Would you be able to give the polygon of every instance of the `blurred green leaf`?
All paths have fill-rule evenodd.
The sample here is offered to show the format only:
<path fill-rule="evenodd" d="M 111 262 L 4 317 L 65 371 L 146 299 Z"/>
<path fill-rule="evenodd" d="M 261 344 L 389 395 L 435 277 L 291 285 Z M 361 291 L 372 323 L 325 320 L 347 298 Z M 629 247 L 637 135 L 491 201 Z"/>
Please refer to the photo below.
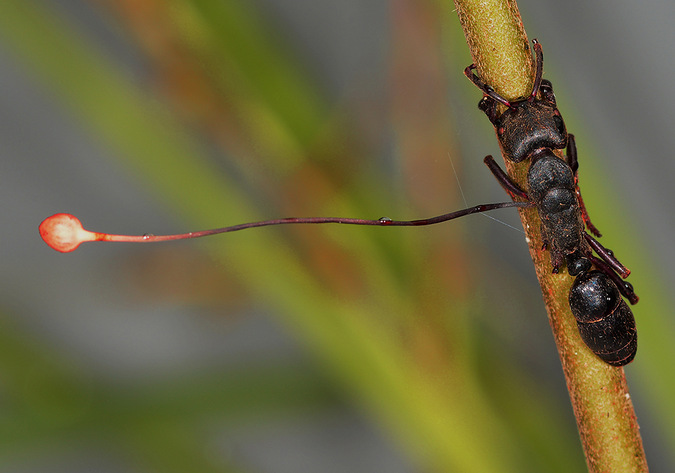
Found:
<path fill-rule="evenodd" d="M 313 350 L 325 378 L 276 366 L 224 377 L 211 373 L 152 386 L 146 391 L 105 391 L 106 405 L 93 401 L 72 435 L 85 437 L 90 431 L 126 447 L 130 459 L 160 471 L 219 471 L 209 453 L 201 450 L 198 424 L 207 416 L 233 423 L 260 414 L 278 417 L 302 404 L 321 408 L 334 402 L 329 384 L 335 383 L 370 412 L 372 416 L 426 471 L 499 472 L 518 471 L 578 471 L 580 450 L 547 390 L 507 355 L 491 357 L 492 370 L 481 370 L 480 354 L 488 351 L 486 340 L 477 340 L 475 316 L 481 305 L 471 285 L 470 250 L 463 249 L 461 236 L 448 243 L 446 234 L 341 228 L 255 231 L 201 244 L 205 250 L 245 286 L 255 303 L 278 308 L 284 322 Z M 261 219 L 260 202 L 268 199 L 281 209 L 292 208 L 293 199 L 344 215 L 366 217 L 376 209 L 396 209 L 375 165 L 358 168 L 360 175 L 344 178 L 353 168 L 339 170 L 333 154 L 352 164 L 376 160 L 364 132 L 354 132 L 356 120 L 344 104 L 330 104 L 296 58 L 247 1 L 174 1 L 167 4 L 171 36 L 186 56 L 215 118 L 204 118 L 204 130 L 223 120 L 231 127 L 220 157 L 214 157 L 203 140 L 188 131 L 190 121 L 133 81 L 53 7 L 38 2 L 10 0 L 2 4 L 0 35 L 12 50 L 115 155 L 193 229 Z M 38 381 L 47 384 L 48 399 L 20 376 L 20 354 L 31 342 L 20 338 L 14 343 L 0 343 L 0 361 L 8 374 L 5 389 L 26 404 L 17 412 L 66 412 L 107 389 L 75 373 L 55 368 L 44 357 L 32 362 Z M 675 419 L 675 408 L 669 404 L 675 387 L 657 374 L 672 354 L 667 331 L 659 331 L 668 312 L 651 283 L 638 284 L 640 274 L 649 274 L 637 243 L 629 246 L 613 237 L 612 245 L 634 271 L 642 300 L 636 311 L 642 334 L 661 342 L 640 348 L 640 376 L 667 419 Z M 10 413 L 6 430 L 0 432 L 8 446 L 19 437 L 22 449 L 41 448 L 63 435 L 54 416 L 33 421 Z M 414 128 L 403 119 L 386 130 L 396 134 L 400 148 L 424 149 L 412 140 L 429 124 Z M 592 215 L 617 216 L 617 205 L 597 211 L 595 202 L 606 200 L 601 185 L 584 192 Z M 435 19 L 443 8 L 420 3 L 415 12 Z M 600 219 L 599 227 L 615 236 L 630 233 Z M 217 160 L 226 158 L 236 173 L 228 175 Z M 600 174 L 584 161 L 581 177 Z M 672 434 L 674 422 L 664 423 L 664 432 Z M 265 199 L 249 191 L 260 186 Z M 298 182 L 307 187 L 309 194 L 300 193 Z M 149 57 L 157 66 L 166 58 Z M 253 163 L 263 154 L 264 167 Z M 653 311 L 658 317 L 640 317 Z M 23 437 L 14 430 L 22 425 Z"/>

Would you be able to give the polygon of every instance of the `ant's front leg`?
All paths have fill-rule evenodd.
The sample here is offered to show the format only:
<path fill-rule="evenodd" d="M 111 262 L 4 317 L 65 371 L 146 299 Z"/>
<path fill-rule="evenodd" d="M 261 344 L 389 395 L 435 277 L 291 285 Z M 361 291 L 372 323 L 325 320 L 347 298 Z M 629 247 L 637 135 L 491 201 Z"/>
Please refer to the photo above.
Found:
<path fill-rule="evenodd" d="M 588 230 L 596 237 L 601 237 L 601 233 L 598 230 L 591 222 L 583 200 L 578 182 L 578 170 L 579 166 L 576 145 L 574 135 L 568 133 L 568 141 L 566 153 L 568 163 L 574 174 L 576 194 L 579 202 L 582 218 Z"/>
<path fill-rule="evenodd" d="M 528 193 L 521 189 L 517 183 L 512 180 L 510 176 L 499 166 L 491 155 L 487 155 L 484 162 L 499 183 L 514 201 L 517 197 L 530 201 Z"/>

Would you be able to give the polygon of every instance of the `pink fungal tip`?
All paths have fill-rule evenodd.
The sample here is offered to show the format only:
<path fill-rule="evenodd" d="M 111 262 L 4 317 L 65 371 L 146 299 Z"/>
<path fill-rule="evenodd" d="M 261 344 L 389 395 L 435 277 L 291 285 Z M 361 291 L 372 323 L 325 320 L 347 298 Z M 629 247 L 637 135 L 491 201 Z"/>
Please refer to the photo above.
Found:
<path fill-rule="evenodd" d="M 84 229 L 80 221 L 72 215 L 64 213 L 59 213 L 49 217 L 42 222 L 39 227 L 40 234 L 45 243 L 55 250 L 65 253 L 73 251 L 83 242 L 96 240 L 96 235 Z"/>

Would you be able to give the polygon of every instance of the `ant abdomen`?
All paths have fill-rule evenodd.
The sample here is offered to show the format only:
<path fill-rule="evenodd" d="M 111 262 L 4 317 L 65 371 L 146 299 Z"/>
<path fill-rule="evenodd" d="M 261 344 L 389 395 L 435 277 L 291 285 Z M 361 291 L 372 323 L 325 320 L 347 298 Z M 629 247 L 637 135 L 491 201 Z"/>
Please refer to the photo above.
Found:
<path fill-rule="evenodd" d="M 584 343 L 600 358 L 607 363 L 616 366 L 624 366 L 632 361 L 637 351 L 637 332 L 634 318 L 632 312 L 622 297 L 617 287 L 609 277 L 601 271 L 594 270 L 582 274 L 575 279 L 569 295 L 569 301 L 571 310 L 577 322 L 579 332 Z"/>

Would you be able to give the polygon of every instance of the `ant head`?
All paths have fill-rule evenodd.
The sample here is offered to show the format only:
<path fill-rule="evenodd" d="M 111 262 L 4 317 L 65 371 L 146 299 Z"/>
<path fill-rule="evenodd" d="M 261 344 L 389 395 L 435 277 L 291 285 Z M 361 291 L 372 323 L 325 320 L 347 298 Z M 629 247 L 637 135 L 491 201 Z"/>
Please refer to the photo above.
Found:
<path fill-rule="evenodd" d="M 543 69 L 543 53 L 540 43 L 535 39 L 533 45 L 536 62 L 535 76 L 531 92 L 527 97 L 514 101 L 510 101 L 500 95 L 490 86 L 486 84 L 474 73 L 475 65 L 471 65 L 465 69 L 465 75 L 478 87 L 483 91 L 484 95 L 478 106 L 488 117 L 495 127 L 502 150 L 507 159 L 517 163 L 526 159 L 537 149 L 542 148 L 561 149 L 567 145 L 567 132 L 561 116 L 557 109 L 552 87 L 550 81 L 542 79 Z M 499 105 L 507 107 L 503 113 L 499 112 Z"/>
<path fill-rule="evenodd" d="M 536 60 L 535 77 L 530 95 L 526 98 L 510 103 L 508 109 L 495 119 L 495 125 L 502 150 L 508 159 L 515 162 L 520 162 L 526 159 L 536 150 L 542 148 L 561 149 L 567 145 L 567 134 L 564 122 L 557 108 L 552 85 L 550 81 L 542 79 L 543 71 L 543 52 L 540 43 L 534 38 L 533 44 Z"/>

